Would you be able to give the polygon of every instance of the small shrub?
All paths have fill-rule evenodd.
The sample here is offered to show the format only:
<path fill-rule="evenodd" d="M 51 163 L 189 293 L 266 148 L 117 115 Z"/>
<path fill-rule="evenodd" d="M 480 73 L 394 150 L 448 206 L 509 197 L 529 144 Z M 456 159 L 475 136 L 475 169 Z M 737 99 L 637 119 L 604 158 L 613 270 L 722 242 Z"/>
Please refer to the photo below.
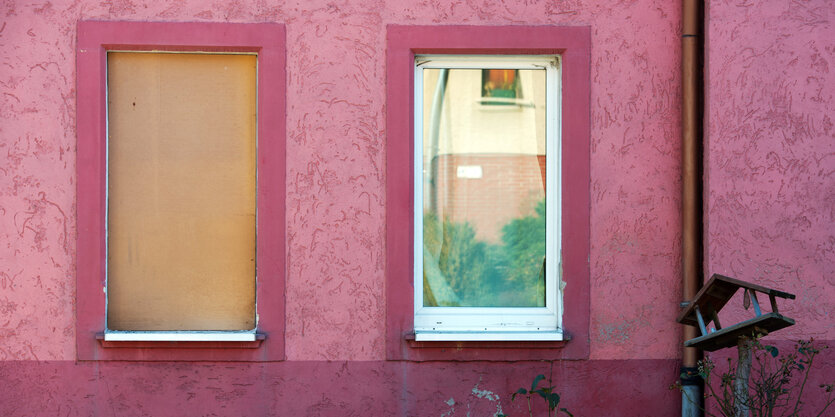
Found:
<path fill-rule="evenodd" d="M 521 395 L 526 398 L 528 407 L 529 415 L 533 417 L 532 406 L 531 400 L 537 395 L 547 403 L 549 417 L 554 413 L 554 415 L 561 412 L 573 417 L 573 414 L 569 412 L 566 408 L 558 408 L 560 401 L 560 395 L 554 391 L 554 387 L 551 383 L 551 379 L 549 378 L 547 387 L 539 387 L 540 382 L 546 378 L 542 373 L 533 378 L 530 389 L 520 388 L 511 395 L 511 400 L 515 401 L 517 395 Z M 501 417 L 507 417 L 505 414 Z"/>
<path fill-rule="evenodd" d="M 734 389 L 739 363 L 728 357 L 728 370 L 718 375 L 719 381 L 718 388 L 710 381 L 716 377 L 716 365 L 710 357 L 698 362 L 698 374 L 705 382 L 705 403 L 713 402 L 716 406 L 715 413 L 705 410 L 707 416 L 718 416 L 731 417 L 749 414 L 753 417 L 763 417 L 782 416 L 787 417 L 812 416 L 821 417 L 835 400 L 832 394 L 835 383 L 835 379 L 830 383 L 822 384 L 818 387 L 826 398 L 823 407 L 816 413 L 805 408 L 803 398 L 815 358 L 826 346 L 816 346 L 813 339 L 797 342 L 794 350 L 782 356 L 776 347 L 762 344 L 759 337 L 754 337 L 747 340 L 751 350 L 752 363 L 747 395 Z M 698 403 L 698 399 L 693 398 L 688 400 Z M 673 386 L 681 388 L 680 383 Z"/>

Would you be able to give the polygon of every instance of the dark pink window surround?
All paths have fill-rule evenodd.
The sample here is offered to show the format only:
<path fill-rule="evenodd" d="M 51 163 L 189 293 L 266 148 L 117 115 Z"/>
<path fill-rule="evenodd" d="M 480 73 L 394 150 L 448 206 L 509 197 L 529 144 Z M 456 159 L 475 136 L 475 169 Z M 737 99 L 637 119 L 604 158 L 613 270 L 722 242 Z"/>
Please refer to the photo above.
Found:
<path fill-rule="evenodd" d="M 77 54 L 77 270 L 76 339 L 78 360 L 189 360 L 272 361 L 284 359 L 285 271 L 285 27 L 279 24 L 173 23 L 83 21 L 78 23 Z M 238 52 L 257 52 L 258 77 L 257 82 L 257 260 L 257 304 L 259 341 L 254 342 L 105 342 L 100 340 L 105 328 L 105 277 L 106 243 L 105 228 L 106 198 L 106 55 L 108 50 Z"/>
<path fill-rule="evenodd" d="M 389 25 L 387 29 L 386 86 L 387 157 L 386 180 L 386 312 L 386 356 L 393 360 L 522 360 L 583 359 L 589 357 L 589 266 L 590 240 L 589 221 L 590 199 L 590 27 L 526 26 L 409 26 Z M 562 155 L 562 235 L 564 295 L 563 328 L 572 340 L 561 342 L 415 342 L 413 336 L 414 293 L 413 280 L 413 151 L 414 147 L 413 86 L 415 54 L 559 54 L 562 58 L 562 115 L 561 119 Z"/>

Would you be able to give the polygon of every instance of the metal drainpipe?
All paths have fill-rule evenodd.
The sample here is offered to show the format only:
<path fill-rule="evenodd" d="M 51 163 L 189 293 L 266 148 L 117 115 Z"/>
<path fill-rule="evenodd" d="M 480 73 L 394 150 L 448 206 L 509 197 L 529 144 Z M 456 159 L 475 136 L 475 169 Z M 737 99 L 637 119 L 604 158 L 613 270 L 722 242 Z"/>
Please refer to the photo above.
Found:
<path fill-rule="evenodd" d="M 683 298 L 686 303 L 693 299 L 701 286 L 702 276 L 702 175 L 702 110 L 703 106 L 702 67 L 703 42 L 702 33 L 703 15 L 704 11 L 703 0 L 682 0 L 682 11 L 682 250 Z M 697 375 L 697 363 L 701 355 L 700 350 L 693 348 L 683 348 L 681 373 L 692 377 L 682 377 L 682 417 L 697 417 L 702 415 L 703 401 L 703 382 Z M 685 326 L 683 330 L 683 341 L 697 337 L 697 329 L 692 326 Z"/>

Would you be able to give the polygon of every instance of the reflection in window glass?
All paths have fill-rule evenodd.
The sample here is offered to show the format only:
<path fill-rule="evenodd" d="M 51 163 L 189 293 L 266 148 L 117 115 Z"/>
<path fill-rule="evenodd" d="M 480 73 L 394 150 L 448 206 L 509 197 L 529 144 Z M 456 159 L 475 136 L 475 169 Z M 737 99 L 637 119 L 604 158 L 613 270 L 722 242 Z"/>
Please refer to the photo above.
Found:
<path fill-rule="evenodd" d="M 514 69 L 482 69 L 481 80 L 482 89 L 481 96 L 487 98 L 492 98 L 495 100 L 485 100 L 481 103 L 489 105 L 514 105 L 513 100 L 501 100 L 504 99 L 514 99 L 521 96 L 518 70 Z"/>
<path fill-rule="evenodd" d="M 546 126 L 546 70 L 527 69 L 424 69 L 423 77 L 423 305 L 427 307 L 442 306 L 465 307 L 545 307 L 545 257 L 546 237 L 545 214 Z"/>

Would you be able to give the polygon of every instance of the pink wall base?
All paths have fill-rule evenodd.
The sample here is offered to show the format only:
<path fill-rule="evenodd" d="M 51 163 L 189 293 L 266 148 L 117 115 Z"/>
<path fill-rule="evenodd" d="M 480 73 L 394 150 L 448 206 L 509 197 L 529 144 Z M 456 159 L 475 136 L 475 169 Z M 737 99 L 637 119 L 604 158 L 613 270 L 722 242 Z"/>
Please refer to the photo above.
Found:
<path fill-rule="evenodd" d="M 527 415 L 527 405 L 523 398 L 510 402 L 510 393 L 521 387 L 529 387 L 534 375 L 551 371 L 547 362 L 518 362 L 509 367 L 507 363 L 481 362 L 418 363 L 377 361 L 346 362 L 304 361 L 256 364 L 250 363 L 176 363 L 29 361 L 0 361 L 0 378 L 4 386 L 0 396 L 0 416 L 44 415 L 77 416 L 104 415 L 135 416 L 180 416 L 184 415 L 251 416 L 279 415 L 294 416 L 430 416 L 490 416 L 499 411 L 511 416 Z M 677 360 L 600 361 L 564 361 L 553 364 L 553 379 L 562 398 L 561 405 L 580 416 L 660 416 L 677 414 L 679 394 L 666 388 L 678 378 Z M 539 416 L 546 411 L 536 400 L 534 410 Z"/>

